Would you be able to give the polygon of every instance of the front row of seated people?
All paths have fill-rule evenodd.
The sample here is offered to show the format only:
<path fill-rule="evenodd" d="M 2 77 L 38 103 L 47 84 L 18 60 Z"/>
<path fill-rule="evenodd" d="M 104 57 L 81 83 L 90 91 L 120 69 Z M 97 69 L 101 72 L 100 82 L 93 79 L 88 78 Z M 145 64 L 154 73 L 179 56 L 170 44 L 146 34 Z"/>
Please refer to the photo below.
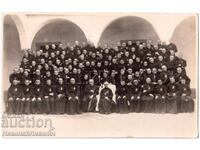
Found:
<path fill-rule="evenodd" d="M 191 97 L 191 91 L 189 87 L 186 83 L 186 79 L 181 79 L 180 83 L 176 84 L 174 77 L 170 77 L 170 80 L 167 86 L 162 84 L 162 80 L 158 80 L 156 85 L 152 84 L 151 78 L 146 78 L 146 83 L 141 86 L 137 79 L 133 81 L 133 85 L 126 85 L 125 81 L 121 80 L 119 85 L 117 85 L 116 90 L 111 89 L 108 82 L 105 82 L 104 85 L 99 86 L 95 85 L 93 79 L 89 79 L 89 84 L 84 86 L 84 93 L 80 90 L 81 88 L 76 82 L 74 78 L 70 78 L 70 84 L 64 85 L 62 77 L 58 79 L 58 85 L 52 85 L 51 79 L 47 79 L 45 85 L 42 85 L 40 79 L 37 79 L 33 85 L 30 85 L 30 80 L 25 80 L 25 85 L 23 86 L 19 85 L 17 80 L 13 80 L 13 84 L 11 86 L 8 91 L 7 112 L 9 114 L 75 114 L 79 114 L 85 112 L 97 112 L 105 114 L 115 113 L 127 113 L 131 112 L 152 113 L 172 113 L 193 112 L 194 107 L 194 103 Z"/>

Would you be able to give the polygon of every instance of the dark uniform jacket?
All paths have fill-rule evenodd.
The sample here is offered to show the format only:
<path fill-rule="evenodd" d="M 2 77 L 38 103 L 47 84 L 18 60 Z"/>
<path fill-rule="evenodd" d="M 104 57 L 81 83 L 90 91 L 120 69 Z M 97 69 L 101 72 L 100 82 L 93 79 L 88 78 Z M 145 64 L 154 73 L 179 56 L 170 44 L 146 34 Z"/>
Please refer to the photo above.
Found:
<path fill-rule="evenodd" d="M 23 94 L 22 87 L 19 85 L 11 85 L 8 90 L 8 98 L 12 97 L 14 99 L 18 98 L 22 98 Z"/>
<path fill-rule="evenodd" d="M 33 96 L 33 90 L 32 86 L 28 85 L 24 85 L 22 89 L 24 98 L 32 98 Z"/>
<path fill-rule="evenodd" d="M 90 95 L 95 95 L 95 96 L 99 94 L 99 87 L 95 85 L 94 86 L 88 85 L 87 85 L 84 90 L 84 92 L 85 90 L 84 95 L 88 96 L 87 95 L 89 96 Z"/>
<path fill-rule="evenodd" d="M 46 85 L 44 88 L 44 96 L 55 96 L 56 92 L 55 86 L 51 85 Z"/>
<path fill-rule="evenodd" d="M 68 97 L 75 96 L 80 96 L 80 87 L 79 86 L 75 84 L 73 85 L 74 84 L 69 84 L 66 88 L 66 93 Z"/>
<path fill-rule="evenodd" d="M 33 97 L 40 98 L 44 97 L 43 96 L 43 87 L 40 83 L 40 85 L 34 85 L 33 88 L 34 89 L 33 92 Z"/>
<path fill-rule="evenodd" d="M 152 84 L 147 84 L 147 83 L 143 85 L 142 86 L 142 95 L 146 95 L 153 94 L 153 89 L 154 89 Z"/>

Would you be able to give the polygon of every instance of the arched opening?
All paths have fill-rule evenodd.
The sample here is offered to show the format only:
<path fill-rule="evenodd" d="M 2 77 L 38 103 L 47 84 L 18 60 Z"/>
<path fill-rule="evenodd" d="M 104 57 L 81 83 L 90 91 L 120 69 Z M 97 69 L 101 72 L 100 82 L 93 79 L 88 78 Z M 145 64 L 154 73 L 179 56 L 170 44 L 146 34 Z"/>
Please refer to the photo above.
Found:
<path fill-rule="evenodd" d="M 21 50 L 20 34 L 16 24 L 12 17 L 13 16 L 7 15 L 4 17 L 3 32 L 3 40 L 4 46 L 3 44 L 4 54 L 4 78 L 5 84 L 4 88 L 7 89 L 9 85 L 9 79 L 8 81 L 9 76 L 12 72 L 15 67 L 18 67 L 21 61 L 23 53 Z"/>
<path fill-rule="evenodd" d="M 194 16 L 192 16 L 185 19 L 177 25 L 174 31 L 173 32 L 171 39 L 172 42 L 175 43 L 178 49 L 179 55 L 183 57 L 187 62 L 187 66 L 186 68 L 188 76 L 191 78 L 191 87 L 194 88 L 196 87 L 196 32 L 197 34 L 196 27 L 196 17 Z"/>
<path fill-rule="evenodd" d="M 115 45 L 118 41 L 123 40 L 129 40 L 146 39 L 150 39 L 154 42 L 158 42 L 156 41 L 160 39 L 159 38 L 154 28 L 151 23 L 150 23 L 146 20 L 142 18 L 134 16 L 125 16 L 127 17 L 122 17 L 113 21 L 106 27 L 101 35 L 99 42 L 103 44 L 106 44 L 104 43 Z"/>
<path fill-rule="evenodd" d="M 32 43 L 31 48 L 32 50 L 36 50 L 36 43 L 39 42 L 59 42 L 63 43 L 63 47 L 67 45 L 67 43 L 74 44 L 74 41 L 78 40 L 80 42 L 87 41 L 87 39 L 84 33 L 79 26 L 70 21 L 62 19 L 55 19 L 47 22 L 40 28 L 34 37 Z"/>

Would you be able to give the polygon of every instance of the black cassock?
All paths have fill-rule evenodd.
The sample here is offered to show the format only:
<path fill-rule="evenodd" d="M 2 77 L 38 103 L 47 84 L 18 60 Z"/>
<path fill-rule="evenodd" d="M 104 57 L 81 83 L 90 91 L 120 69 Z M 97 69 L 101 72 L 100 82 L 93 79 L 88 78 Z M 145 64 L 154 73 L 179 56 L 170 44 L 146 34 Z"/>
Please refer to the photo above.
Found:
<path fill-rule="evenodd" d="M 32 86 L 28 85 L 29 86 L 25 85 L 24 85 L 22 89 L 23 91 L 23 95 L 24 97 L 22 98 L 25 98 L 25 104 L 21 104 L 24 105 L 24 110 L 22 111 L 26 114 L 30 114 L 31 112 L 31 100 L 33 96 L 33 90 Z"/>
<path fill-rule="evenodd" d="M 31 104 L 31 113 L 41 113 L 42 109 L 43 92 L 43 86 L 41 85 L 34 85 L 33 88 L 34 88 L 33 93 L 33 98 L 36 98 L 34 99 L 36 100 L 32 99 Z"/>
<path fill-rule="evenodd" d="M 66 112 L 69 114 L 79 114 L 81 113 L 80 106 L 80 87 L 77 85 L 75 85 L 71 84 L 67 86 L 66 91 L 68 99 L 66 107 Z"/>
<path fill-rule="evenodd" d="M 55 108 L 55 91 L 56 93 L 55 88 L 55 86 L 50 85 L 46 85 L 44 89 L 44 93 L 45 97 L 44 95 L 43 108 L 43 112 L 46 113 L 55 114 L 56 111 L 55 110 L 56 106 Z"/>
<path fill-rule="evenodd" d="M 96 95 L 100 94 L 99 93 L 99 87 L 95 85 L 91 86 L 92 85 L 87 85 L 85 88 L 84 93 L 84 97 L 82 103 L 82 110 L 85 112 L 94 112 L 96 107 L 97 99 Z"/>
<path fill-rule="evenodd" d="M 158 113 L 165 113 L 166 111 L 166 98 L 167 90 L 165 85 L 156 85 L 154 89 L 155 103 L 155 112 Z"/>
<path fill-rule="evenodd" d="M 151 84 L 144 84 L 142 87 L 142 95 L 140 103 L 140 112 L 153 113 L 155 111 L 155 107 L 154 98 L 152 94 L 153 94 L 153 85 Z"/>
<path fill-rule="evenodd" d="M 66 97 L 65 93 L 66 89 L 65 91 L 65 87 L 62 83 L 62 85 L 57 85 L 56 88 L 56 104 L 55 102 L 56 109 L 55 109 L 57 114 L 64 114 L 65 113 Z"/>
<path fill-rule="evenodd" d="M 140 88 L 141 85 L 139 84 L 137 85 L 128 85 L 127 87 L 128 99 L 130 103 L 130 104 L 129 108 L 130 112 L 139 112 L 140 103 L 141 95 L 140 97 L 141 93 Z"/>
<path fill-rule="evenodd" d="M 117 112 L 122 113 L 128 113 L 128 101 L 127 88 L 124 84 L 124 86 L 120 85 L 118 86 L 117 87 L 116 93 L 117 99 L 116 97 L 117 105 Z"/>
<path fill-rule="evenodd" d="M 190 85 L 184 84 L 179 84 L 179 87 L 178 85 L 180 95 L 179 100 L 180 106 L 178 108 L 178 112 L 184 113 L 185 112 L 193 112 L 194 110 L 194 102 L 191 96 L 191 90 L 189 86 Z"/>
<path fill-rule="evenodd" d="M 100 99 L 98 107 L 100 113 L 105 113 L 107 114 L 115 111 L 115 102 L 111 99 L 113 98 L 113 94 L 112 90 L 107 87 L 105 87 L 105 88 L 101 90 L 100 95 Z"/>
<path fill-rule="evenodd" d="M 6 110 L 8 114 L 17 114 L 21 113 L 21 103 L 22 93 L 23 95 L 22 89 L 20 85 L 11 85 L 8 90 L 8 97 L 7 106 L 7 110 Z M 9 100 L 9 98 L 12 98 L 12 100 Z"/>
<path fill-rule="evenodd" d="M 181 105 L 177 102 L 179 102 L 178 99 L 178 87 L 176 83 L 168 83 L 167 88 L 167 93 L 168 91 L 167 95 L 166 108 L 166 112 L 168 113 L 172 113 L 174 114 L 178 112 L 178 107 Z"/>

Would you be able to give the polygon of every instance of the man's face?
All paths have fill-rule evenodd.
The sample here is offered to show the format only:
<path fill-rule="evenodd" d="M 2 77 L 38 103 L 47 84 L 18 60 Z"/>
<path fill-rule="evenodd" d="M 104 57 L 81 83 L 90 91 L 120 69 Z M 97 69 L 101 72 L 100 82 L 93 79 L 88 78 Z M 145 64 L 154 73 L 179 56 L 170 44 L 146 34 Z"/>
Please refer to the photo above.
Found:
<path fill-rule="evenodd" d="M 130 68 L 126 71 L 130 74 L 132 74 L 132 69 Z"/>
<path fill-rule="evenodd" d="M 139 72 L 137 70 L 135 73 L 136 78 L 137 77 L 139 77 Z"/>
<path fill-rule="evenodd" d="M 94 84 L 94 80 L 90 79 L 89 82 L 89 84 L 93 86 Z"/>
<path fill-rule="evenodd" d="M 17 85 L 18 83 L 18 81 L 17 80 L 13 80 L 13 85 Z"/>
<path fill-rule="evenodd" d="M 167 67 L 164 65 L 163 64 L 162 69 L 163 71 L 167 71 Z"/>
<path fill-rule="evenodd" d="M 128 41 L 128 45 L 132 45 L 132 41 Z"/>
<path fill-rule="evenodd" d="M 149 78 L 147 78 L 146 80 L 146 84 L 147 82 L 148 84 L 151 83 L 151 79 Z"/>
<path fill-rule="evenodd" d="M 149 74 L 151 73 L 151 69 L 149 67 L 147 70 L 148 75 Z"/>
<path fill-rule="evenodd" d="M 84 77 L 85 81 L 86 80 L 89 78 L 88 74 L 85 74 Z"/>
<path fill-rule="evenodd" d="M 122 81 L 120 82 L 123 87 L 125 85 L 125 81 Z"/>
<path fill-rule="evenodd" d="M 28 71 L 24 71 L 24 75 L 27 76 L 28 76 Z"/>
<path fill-rule="evenodd" d="M 174 60 L 174 56 L 172 55 L 170 55 L 170 59 L 171 61 Z"/>
<path fill-rule="evenodd" d="M 163 57 L 161 55 L 158 57 L 159 61 L 162 61 L 163 59 Z"/>
<path fill-rule="evenodd" d="M 162 53 L 166 53 L 166 49 L 164 48 L 161 49 Z"/>
<path fill-rule="evenodd" d="M 177 69 L 177 73 L 181 73 L 182 71 L 182 70 L 179 66 Z"/>
<path fill-rule="evenodd" d="M 90 66 L 90 62 L 88 60 L 86 63 L 86 66 Z"/>
<path fill-rule="evenodd" d="M 129 52 L 125 52 L 125 56 L 128 57 L 129 56 Z"/>
<path fill-rule="evenodd" d="M 155 68 L 153 68 L 152 71 L 153 74 L 156 74 L 157 73 L 157 69 Z"/>
<path fill-rule="evenodd" d="M 73 71 L 74 74 L 77 74 L 77 69 L 74 68 Z"/>
<path fill-rule="evenodd" d="M 34 61 L 32 61 L 32 66 L 36 66 L 36 62 Z"/>
<path fill-rule="evenodd" d="M 52 44 L 52 49 L 55 49 L 56 47 L 56 45 L 54 44 Z"/>
<path fill-rule="evenodd" d="M 135 47 L 132 47 L 131 50 L 133 52 L 135 52 Z"/>
<path fill-rule="evenodd" d="M 101 63 L 98 62 L 97 65 L 99 67 L 101 67 Z"/>
<path fill-rule="evenodd" d="M 70 78 L 70 83 L 73 84 L 75 84 L 75 79 L 73 77 L 71 80 Z"/>
<path fill-rule="evenodd" d="M 120 71 L 121 74 L 124 74 L 125 72 L 124 68 L 123 70 L 122 68 Z"/>
<path fill-rule="evenodd" d="M 154 63 L 154 59 L 152 57 L 148 60 L 152 63 Z"/>
<path fill-rule="evenodd" d="M 171 83 L 174 83 L 175 82 L 175 78 L 173 77 L 171 77 L 170 80 Z"/>
<path fill-rule="evenodd" d="M 147 66 L 148 64 L 145 60 L 143 64 L 145 66 Z"/>
<path fill-rule="evenodd" d="M 16 74 L 18 73 L 18 69 L 16 68 L 12 71 Z"/>
<path fill-rule="evenodd" d="M 36 85 L 39 85 L 40 84 L 40 80 L 36 80 Z"/>
<path fill-rule="evenodd" d="M 36 70 L 36 75 L 40 75 L 40 70 Z"/>
<path fill-rule="evenodd" d="M 47 85 L 51 85 L 51 80 L 47 80 Z"/>
<path fill-rule="evenodd" d="M 158 84 L 161 85 L 162 85 L 162 80 L 158 80 Z"/>
<path fill-rule="evenodd" d="M 132 77 L 132 75 L 128 75 L 128 79 L 130 80 L 134 79 Z"/>
<path fill-rule="evenodd" d="M 28 86 L 30 84 L 29 80 L 25 80 L 25 85 Z"/>
<path fill-rule="evenodd" d="M 136 62 L 140 62 L 140 58 L 138 57 L 136 57 Z"/>
<path fill-rule="evenodd" d="M 186 80 L 184 79 L 182 79 L 181 82 L 181 84 L 186 84 Z"/>
<path fill-rule="evenodd" d="M 133 84 L 134 82 L 134 85 L 137 85 L 138 84 L 138 80 L 134 80 Z"/>
<path fill-rule="evenodd" d="M 63 81 L 61 77 L 59 80 L 59 84 L 63 84 Z"/>
<path fill-rule="evenodd" d="M 58 75 L 58 71 L 57 70 L 53 72 L 55 73 L 53 74 Z"/>
<path fill-rule="evenodd" d="M 45 45 L 45 49 L 48 50 L 49 49 L 49 45 Z"/>

